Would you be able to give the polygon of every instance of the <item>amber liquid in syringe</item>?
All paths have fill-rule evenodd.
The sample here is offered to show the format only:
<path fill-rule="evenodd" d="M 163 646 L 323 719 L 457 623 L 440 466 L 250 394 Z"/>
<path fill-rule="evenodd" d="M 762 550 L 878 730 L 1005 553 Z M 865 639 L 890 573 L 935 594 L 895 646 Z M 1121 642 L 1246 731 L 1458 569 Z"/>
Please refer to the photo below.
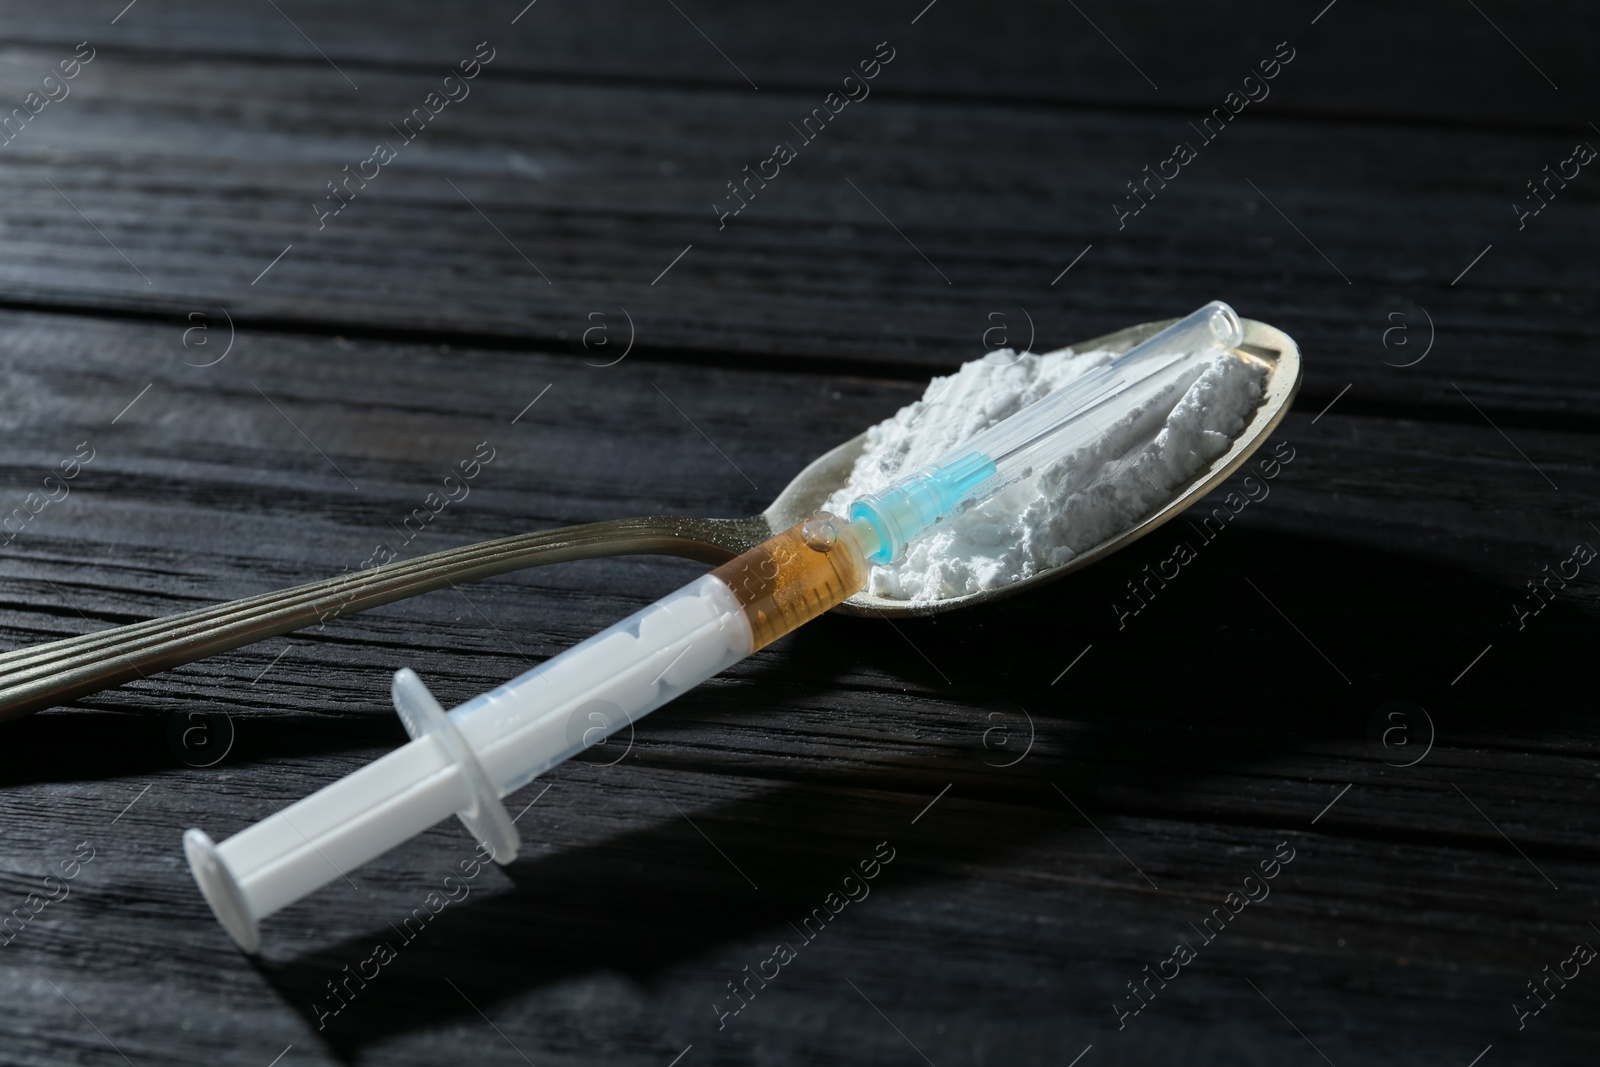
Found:
<path fill-rule="evenodd" d="M 712 572 L 736 594 L 751 628 L 757 650 L 839 604 L 866 587 L 869 566 L 856 537 L 843 519 L 821 512 L 771 538 Z"/>

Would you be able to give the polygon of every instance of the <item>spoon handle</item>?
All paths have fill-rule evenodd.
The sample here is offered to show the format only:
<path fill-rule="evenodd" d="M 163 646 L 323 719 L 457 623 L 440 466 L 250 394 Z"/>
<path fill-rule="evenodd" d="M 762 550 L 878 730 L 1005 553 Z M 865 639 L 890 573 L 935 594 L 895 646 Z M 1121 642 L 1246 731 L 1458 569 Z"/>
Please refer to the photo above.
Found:
<path fill-rule="evenodd" d="M 720 564 L 771 535 L 765 518 L 743 519 L 652 517 L 613 520 L 529 533 L 456 548 L 183 613 L 21 648 L 0 655 L 0 721 L 8 720 L 138 678 L 311 625 L 445 587 L 519 569 L 567 561 L 630 554 L 660 554 Z"/>

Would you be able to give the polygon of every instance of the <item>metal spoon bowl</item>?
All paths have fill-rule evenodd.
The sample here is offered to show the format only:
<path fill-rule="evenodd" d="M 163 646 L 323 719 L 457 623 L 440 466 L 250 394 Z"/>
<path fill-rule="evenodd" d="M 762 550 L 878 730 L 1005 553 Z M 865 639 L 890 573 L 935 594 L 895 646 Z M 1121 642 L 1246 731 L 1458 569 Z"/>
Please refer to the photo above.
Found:
<path fill-rule="evenodd" d="M 1262 401 L 1229 449 L 1182 487 L 1172 499 L 1128 529 L 1080 553 L 1064 564 L 1042 570 L 1022 580 L 992 589 L 936 600 L 895 600 L 860 592 L 835 609 L 845 614 L 869 616 L 924 616 L 1009 597 L 1087 566 L 1142 538 L 1193 505 L 1241 467 L 1282 421 L 1301 383 L 1301 365 L 1298 347 L 1288 335 L 1262 322 L 1245 319 L 1243 341 L 1237 351 L 1268 368 Z M 847 484 L 853 465 L 867 443 L 866 432 L 818 457 L 796 476 L 762 515 L 773 531 L 786 529 L 816 511 L 837 489 Z M 1077 351 L 1125 352 L 1178 320 L 1173 319 L 1139 325 L 1072 346 Z"/>
<path fill-rule="evenodd" d="M 744 519 L 661 517 L 621 519 L 524 534 L 435 553 L 214 606 L 0 653 L 0 722 L 277 635 L 409 597 L 506 572 L 558 562 L 618 555 L 657 554 L 723 563 L 810 515 L 837 489 L 845 485 L 868 436 L 864 432 L 814 460 L 797 475 L 762 514 Z M 1301 383 L 1299 349 L 1285 333 L 1263 323 L 1243 319 L 1244 340 L 1238 351 L 1270 368 L 1263 401 L 1230 448 L 1164 505 L 1129 529 L 1057 566 L 1001 588 L 935 601 L 898 601 L 860 593 L 835 609 L 848 614 L 891 617 L 932 614 L 1012 595 L 1090 564 L 1140 538 L 1189 507 L 1238 469 L 1281 421 Z M 1075 349 L 1124 352 L 1177 320 L 1138 325 L 1075 345 Z"/>

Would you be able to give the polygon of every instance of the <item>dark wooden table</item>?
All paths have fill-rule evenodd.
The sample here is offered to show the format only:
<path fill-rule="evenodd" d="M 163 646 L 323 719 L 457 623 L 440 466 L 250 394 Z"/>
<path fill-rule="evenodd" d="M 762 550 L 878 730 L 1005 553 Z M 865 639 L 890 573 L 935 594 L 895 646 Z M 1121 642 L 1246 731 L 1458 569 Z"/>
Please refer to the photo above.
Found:
<path fill-rule="evenodd" d="M 1306 385 L 1272 446 L 1292 455 L 1270 489 L 1121 627 L 1111 604 L 1191 534 L 1181 522 L 1072 580 L 984 609 L 898 624 L 830 617 L 732 669 L 605 748 L 510 797 L 526 847 L 408 939 L 399 928 L 472 850 L 458 824 L 445 823 L 268 920 L 258 961 L 237 953 L 190 882 L 178 838 L 193 825 L 221 839 L 398 745 L 388 674 L 412 666 L 451 704 L 527 668 L 698 574 L 688 562 L 635 557 L 536 570 L 354 616 L 129 685 L 4 726 L 0 1063 L 13 1064 L 1047 1064 L 1589 1064 L 1600 1036 L 1600 975 L 1583 964 L 1600 937 L 1600 745 L 1592 668 L 1600 625 L 1590 545 L 1600 545 L 1600 373 L 1596 369 L 1600 174 L 1573 147 L 1600 144 L 1600 21 L 1580 3 L 1043 4 L 509 0 L 492 4 L 111 1 L 3 6 L 0 246 L 1 624 L 9 648 L 270 590 L 357 567 L 385 543 L 404 557 L 527 530 L 636 514 L 751 515 L 811 457 L 916 397 L 927 379 L 1004 342 L 1043 350 L 1223 298 L 1302 344 Z M 459 499 L 407 541 L 402 521 L 485 441 L 495 456 Z M 795 928 L 875 852 L 894 859 L 810 941 Z M 745 983 L 783 940 L 797 951 L 775 979 Z"/>

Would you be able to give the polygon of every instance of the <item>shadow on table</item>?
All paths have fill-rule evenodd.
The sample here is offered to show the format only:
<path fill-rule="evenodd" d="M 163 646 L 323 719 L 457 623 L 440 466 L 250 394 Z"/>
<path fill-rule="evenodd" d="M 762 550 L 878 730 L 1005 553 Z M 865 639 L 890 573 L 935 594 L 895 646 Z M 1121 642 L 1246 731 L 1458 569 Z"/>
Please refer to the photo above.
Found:
<path fill-rule="evenodd" d="M 232 768 L 293 757 L 328 756 L 403 744 L 408 738 L 381 694 L 362 708 L 362 713 L 341 720 L 331 716 L 285 712 L 274 714 L 232 714 L 232 746 L 216 764 L 208 764 L 211 755 L 193 733 L 185 740 L 184 731 L 198 731 L 212 746 L 222 743 L 229 726 L 217 702 L 139 697 L 125 700 L 99 693 L 91 700 L 122 703 L 128 710 L 81 706 L 52 709 L 0 726 L 6 741 L 0 748 L 0 788 L 39 782 L 67 782 L 177 773 L 208 773 L 211 766 Z"/>
<path fill-rule="evenodd" d="M 411 942 L 391 924 L 374 920 L 370 931 L 293 960 L 257 964 L 265 977 L 337 1054 L 348 1057 L 399 1032 L 469 1018 L 523 992 L 609 972 L 646 985 L 666 970 L 722 944 L 781 937 L 882 840 L 901 851 L 886 888 L 940 882 L 1048 840 L 1092 832 L 1050 789 L 1057 782 L 1089 815 L 1144 807 L 1180 817 L 1192 782 L 1318 744 L 1368 743 L 1372 714 L 1395 699 L 1428 708 L 1440 735 L 1494 729 L 1498 722 L 1555 734 L 1588 717 L 1573 686 L 1600 627 L 1559 596 L 1522 630 L 1506 625 L 1518 594 L 1455 569 L 1310 538 L 1239 531 L 1208 546 L 1129 617 L 1127 585 L 1168 559 L 1181 533 L 1157 535 L 1100 568 L 993 609 L 897 624 L 899 637 L 881 622 L 841 618 L 796 634 L 736 692 L 707 690 L 693 698 L 698 718 L 834 704 L 856 735 L 870 730 L 886 688 L 860 679 L 897 675 L 941 713 L 915 742 L 900 736 L 862 744 L 849 761 L 803 761 L 807 780 L 690 812 L 693 827 L 663 803 L 657 825 L 519 860 L 507 870 L 516 887 L 449 905 Z M 1042 741 L 1030 758 L 1003 770 L 983 760 L 984 702 L 998 697 L 1029 709 Z M 1302 828 L 1326 798 L 1319 789 L 1255 816 Z M 351 980 L 342 1010 L 328 982 L 345 982 L 383 941 L 397 956 L 366 985 Z M 911 818 L 949 782 L 958 809 L 912 825 Z M 756 891 L 706 848 L 712 839 L 760 889 Z M 974 833 L 975 802 L 1006 813 Z M 627 804 L 630 796 L 612 791 L 598 802 Z M 635 775 L 659 767 L 641 756 Z M 1069 743 L 1047 742 L 1071 725 Z M 706 1005 L 727 990 L 707 987 Z"/>

